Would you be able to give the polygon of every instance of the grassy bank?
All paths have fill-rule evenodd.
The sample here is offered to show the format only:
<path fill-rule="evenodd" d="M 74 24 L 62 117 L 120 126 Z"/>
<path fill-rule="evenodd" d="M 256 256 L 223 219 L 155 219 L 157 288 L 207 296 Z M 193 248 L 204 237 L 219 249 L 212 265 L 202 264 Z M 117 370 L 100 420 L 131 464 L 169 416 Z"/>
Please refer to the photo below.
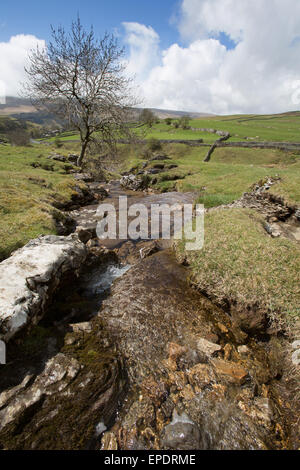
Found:
<path fill-rule="evenodd" d="M 190 266 L 192 279 L 199 288 L 221 304 L 226 300 L 231 304 L 237 304 L 240 308 L 258 307 L 269 313 L 270 318 L 291 323 L 296 319 L 300 319 L 300 280 L 299 276 L 300 266 L 299 245 L 284 238 L 272 239 L 264 230 L 262 217 L 252 210 L 238 209 L 212 211 L 205 216 L 205 241 L 204 248 L 199 251 L 185 251 L 185 245 L 183 241 L 177 242 L 175 248 L 179 259 L 185 258 Z"/>
<path fill-rule="evenodd" d="M 282 196 L 292 204 L 300 204 L 300 156 L 295 153 L 268 149 L 220 148 L 216 149 L 209 164 L 203 162 L 207 149 L 190 147 L 182 144 L 169 144 L 163 146 L 161 150 L 152 153 L 164 153 L 171 159 L 159 163 L 164 163 L 166 167 L 161 173 L 152 176 L 153 184 L 156 189 L 163 191 L 167 191 L 175 189 L 185 191 L 196 191 L 198 195 L 198 201 L 204 203 L 206 207 L 211 207 L 232 202 L 237 199 L 255 183 L 267 177 L 279 176 L 282 180 L 272 187 L 271 191 Z M 122 169 L 127 170 L 134 168 L 141 168 L 147 159 L 144 155 L 146 147 L 127 147 L 127 153 L 123 160 Z M 175 164 L 178 168 L 167 169 L 167 165 Z M 153 166 L 156 162 L 150 162 L 149 167 Z"/>
<path fill-rule="evenodd" d="M 0 145 L 0 212 L 1 216 L 0 231 L 0 260 L 4 259 L 14 250 L 41 234 L 55 233 L 56 231 L 53 215 L 55 211 L 53 204 L 58 201 L 62 203 L 69 201 L 75 192 L 75 180 L 66 172 L 71 168 L 70 164 L 61 163 L 47 158 L 56 149 L 49 146 L 14 147 L 7 145 Z"/>

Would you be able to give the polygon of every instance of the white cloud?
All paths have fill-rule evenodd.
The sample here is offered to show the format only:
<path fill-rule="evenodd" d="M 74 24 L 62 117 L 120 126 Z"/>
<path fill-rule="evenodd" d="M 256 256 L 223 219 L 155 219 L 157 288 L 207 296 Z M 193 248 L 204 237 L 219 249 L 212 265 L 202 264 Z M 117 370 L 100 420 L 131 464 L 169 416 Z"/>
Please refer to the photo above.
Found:
<path fill-rule="evenodd" d="M 20 90 L 20 83 L 25 80 L 25 74 L 24 67 L 27 63 L 29 51 L 38 45 L 41 47 L 45 47 L 45 41 L 39 39 L 32 35 L 25 35 L 22 34 L 11 37 L 8 42 L 0 42 L 0 60 L 1 64 L 0 73 L 0 81 L 5 85 L 6 95 L 17 96 Z"/>
<path fill-rule="evenodd" d="M 300 105 L 295 88 L 299 87 L 300 71 L 300 2 L 296 0 L 245 0 L 238 2 L 234 0 L 182 0 L 179 30 L 183 38 L 188 44 L 184 47 L 174 44 L 164 51 L 158 50 L 158 37 L 153 29 L 135 23 L 134 30 L 143 32 L 141 41 L 128 40 L 130 48 L 130 68 L 136 72 L 145 96 L 145 105 L 150 106 L 201 112 L 228 113 L 270 113 L 298 109 Z M 237 44 L 234 50 L 227 50 L 218 39 L 222 31 Z"/>
<path fill-rule="evenodd" d="M 130 53 L 128 63 L 128 70 L 130 74 L 135 74 L 139 80 L 146 78 L 149 72 L 159 61 L 159 36 L 151 26 L 147 26 L 134 22 L 124 22 L 123 25 L 126 34 L 125 39 L 130 48 Z"/>

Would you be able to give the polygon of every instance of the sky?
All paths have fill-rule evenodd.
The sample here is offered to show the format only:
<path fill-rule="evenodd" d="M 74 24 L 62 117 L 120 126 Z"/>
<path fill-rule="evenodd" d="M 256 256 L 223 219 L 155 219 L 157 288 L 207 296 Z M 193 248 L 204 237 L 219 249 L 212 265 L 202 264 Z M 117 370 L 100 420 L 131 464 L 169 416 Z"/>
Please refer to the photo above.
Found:
<path fill-rule="evenodd" d="M 143 107 L 149 107 L 220 114 L 261 113 L 276 113 L 300 109 L 300 0 L 84 0 L 54 0 L 50 2 L 15 0 L 11 2 L 0 0 L 0 94 L 17 96 L 20 92 L 20 84 L 25 78 L 24 67 L 28 62 L 28 52 L 37 45 L 44 46 L 50 38 L 50 25 L 62 25 L 67 28 L 78 13 L 82 22 L 87 28 L 92 24 L 96 33 L 100 38 L 106 30 L 116 35 L 121 45 L 125 46 L 128 73 L 135 77 Z"/>

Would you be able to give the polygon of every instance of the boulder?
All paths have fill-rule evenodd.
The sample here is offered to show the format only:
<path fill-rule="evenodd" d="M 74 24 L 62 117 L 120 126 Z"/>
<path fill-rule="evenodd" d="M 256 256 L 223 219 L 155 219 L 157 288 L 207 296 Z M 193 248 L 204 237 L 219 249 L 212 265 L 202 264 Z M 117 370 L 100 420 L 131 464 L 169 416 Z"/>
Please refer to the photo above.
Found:
<path fill-rule="evenodd" d="M 61 280 L 68 272 L 76 273 L 86 258 L 87 254 L 85 246 L 79 239 L 76 233 L 67 237 L 63 237 L 48 235 L 32 240 L 26 245 L 12 254 L 9 258 L 0 263 L 0 339 L 8 341 L 24 327 L 30 324 L 35 324 L 41 319 L 54 291 L 59 287 Z"/>
<path fill-rule="evenodd" d="M 72 163 L 75 163 L 76 165 L 79 155 L 75 154 L 69 154 L 67 158 L 68 161 Z"/>
<path fill-rule="evenodd" d="M 88 173 L 75 173 L 74 176 L 75 179 L 79 181 L 85 182 L 86 183 L 95 181 L 92 175 Z"/>
<path fill-rule="evenodd" d="M 147 186 L 147 182 L 146 178 L 140 178 L 132 174 L 128 175 L 124 175 L 120 180 L 120 182 L 121 186 L 134 191 L 146 189 L 148 185 Z"/>
<path fill-rule="evenodd" d="M 67 158 L 65 156 L 57 154 L 53 154 L 48 156 L 48 159 L 50 159 L 62 162 L 66 162 Z"/>
<path fill-rule="evenodd" d="M 78 237 L 81 242 L 86 244 L 87 242 L 93 238 L 93 233 L 90 231 L 81 226 L 77 226 L 76 228 L 76 232 L 78 236 Z"/>

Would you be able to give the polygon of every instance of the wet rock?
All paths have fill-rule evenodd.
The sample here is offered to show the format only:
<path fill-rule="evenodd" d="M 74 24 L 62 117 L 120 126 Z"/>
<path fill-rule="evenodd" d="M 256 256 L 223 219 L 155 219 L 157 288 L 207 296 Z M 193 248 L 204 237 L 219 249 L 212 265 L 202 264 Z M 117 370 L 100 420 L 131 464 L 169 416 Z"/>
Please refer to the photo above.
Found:
<path fill-rule="evenodd" d="M 275 413 L 271 400 L 268 398 L 262 397 L 258 397 L 253 400 L 245 395 L 243 399 L 237 404 L 246 414 L 252 418 L 254 422 L 258 424 L 267 428 L 268 429 L 272 424 L 274 419 Z"/>
<path fill-rule="evenodd" d="M 250 352 L 249 348 L 245 345 L 240 345 L 242 346 L 238 346 L 238 353 L 241 355 L 248 355 Z"/>
<path fill-rule="evenodd" d="M 208 301 L 201 297 L 189 287 L 186 281 L 187 272 L 184 267 L 177 265 L 176 261 L 165 252 L 161 251 L 135 264 L 111 289 L 111 297 L 103 302 L 103 306 L 99 314 L 121 350 L 127 359 L 129 373 L 135 383 L 149 375 L 161 374 L 161 370 L 167 367 L 165 360 L 169 359 L 171 370 L 177 370 L 177 363 L 183 359 L 182 367 L 186 367 L 184 353 L 195 337 L 204 337 L 211 332 L 211 327 L 203 318 L 207 310 L 216 311 L 215 307 Z M 180 344 L 177 342 L 181 336 Z"/>
<path fill-rule="evenodd" d="M 224 347 L 224 358 L 227 362 L 228 361 L 232 358 L 231 357 L 233 349 L 232 345 L 229 343 L 227 343 Z"/>
<path fill-rule="evenodd" d="M 105 432 L 101 440 L 101 450 L 118 450 L 118 445 L 116 437 L 113 432 Z"/>
<path fill-rule="evenodd" d="M 77 226 L 76 229 L 75 233 L 79 234 L 78 235 L 79 240 L 83 243 L 86 244 L 93 236 L 92 232 L 84 228 L 85 227 Z"/>
<path fill-rule="evenodd" d="M 199 351 L 210 357 L 214 355 L 223 348 L 219 345 L 211 342 L 203 338 L 200 338 L 197 342 L 197 347 L 198 351 Z"/>
<path fill-rule="evenodd" d="M 216 375 L 220 375 L 230 382 L 235 384 L 241 385 L 245 382 L 248 376 L 248 372 L 241 366 L 239 364 L 219 359 L 212 359 L 212 363 L 215 369 Z"/>
<path fill-rule="evenodd" d="M 0 291 L 1 295 L 0 304 L 0 338 L 6 341 L 10 339 L 25 326 L 37 323 L 43 316 L 47 304 L 55 291 L 59 286 L 62 279 L 68 272 L 76 273 L 86 258 L 87 254 L 85 247 L 79 240 L 76 234 L 67 237 L 45 236 L 32 240 L 22 248 L 18 250 L 0 264 Z"/>
<path fill-rule="evenodd" d="M 8 449 L 100 449 L 100 434 L 109 427 L 115 418 L 120 401 L 124 398 L 126 383 L 126 375 L 122 363 L 112 348 L 100 321 L 95 318 L 92 322 L 92 331 L 86 328 L 66 335 L 66 339 L 72 335 L 76 343 L 65 341 L 63 348 L 60 341 L 55 351 L 62 347 L 60 352 L 47 352 L 47 345 L 37 358 L 30 377 L 24 377 L 24 365 L 17 373 L 15 364 L 9 365 L 2 371 L 1 383 L 10 370 L 11 378 L 6 378 L 15 385 L 5 390 L 6 396 L 1 395 L 2 408 L 0 410 L 0 447 Z"/>
<path fill-rule="evenodd" d="M 142 259 L 143 259 L 159 251 L 161 249 L 160 248 L 157 242 L 153 241 L 154 242 L 141 242 L 138 246 L 140 257 Z"/>
<path fill-rule="evenodd" d="M 199 392 L 200 390 L 214 382 L 216 378 L 213 370 L 211 366 L 204 364 L 197 364 L 190 369 L 187 375 L 188 379 L 190 383 L 194 388 L 196 392 Z"/>
<path fill-rule="evenodd" d="M 168 391 L 166 383 L 163 381 L 155 381 L 153 377 L 149 377 L 143 381 L 141 385 L 141 390 L 143 394 L 148 396 L 155 405 L 159 405 L 167 396 L 168 395 Z"/>
<path fill-rule="evenodd" d="M 248 334 L 252 336 L 257 335 L 263 335 L 267 332 L 268 322 L 267 316 L 265 311 L 258 309 L 242 309 L 232 308 L 232 323 L 235 328 L 235 333 L 241 338 L 237 338 L 242 342 L 240 343 L 245 343 Z M 243 339 L 243 333 L 247 333 L 244 336 L 244 342 Z"/>
<path fill-rule="evenodd" d="M 226 334 L 229 332 L 228 328 L 223 324 L 219 322 L 218 321 L 217 326 L 221 333 Z"/>
<path fill-rule="evenodd" d="M 118 257 L 115 251 L 107 248 L 98 244 L 91 244 L 91 246 L 88 246 L 88 244 L 93 241 L 91 240 L 87 243 L 88 251 L 88 257 L 87 262 L 89 266 L 93 266 L 95 264 L 104 264 L 109 262 L 113 262 L 117 263 L 118 261 Z"/>
<path fill-rule="evenodd" d="M 20 384 L 14 387 L 12 387 L 7 390 L 3 391 L 0 395 L 0 409 L 4 407 L 4 405 L 6 405 L 10 399 L 17 395 L 17 393 L 18 393 L 26 388 L 31 380 L 34 376 L 34 374 L 32 374 L 28 373 L 24 378 Z"/>
<path fill-rule="evenodd" d="M 299 366 L 300 364 L 300 349 L 297 349 L 297 350 L 293 352 L 292 357 L 292 362 L 295 366 Z"/>
<path fill-rule="evenodd" d="M 187 349 L 184 347 L 178 344 L 171 342 L 168 346 L 168 360 L 166 361 L 167 367 L 171 369 L 172 370 L 176 370 L 177 368 L 177 363 L 180 358 L 186 353 Z"/>
<path fill-rule="evenodd" d="M 170 365 L 167 361 L 167 366 L 171 371 L 168 375 L 171 392 L 181 391 L 182 390 L 186 387 L 187 383 L 187 377 L 184 371 L 176 371 L 177 366 L 176 364 L 176 368 L 174 367 L 170 367 Z"/>
<path fill-rule="evenodd" d="M 78 373 L 80 369 L 80 364 L 73 358 L 69 359 L 64 354 L 59 354 L 48 361 L 43 372 L 39 375 L 31 386 L 24 391 L 21 390 L 28 384 L 29 380 L 24 384 L 24 380 L 19 388 L 15 387 L 13 391 L 15 395 L 5 407 L 0 412 L 0 431 L 11 422 L 17 420 L 21 420 L 20 415 L 24 414 L 29 409 L 38 403 L 41 403 L 45 395 L 51 395 L 55 393 L 62 392 L 74 378 Z M 3 397 L 1 393 L 0 397 L 0 401 L 3 401 Z M 22 393 L 15 393 L 20 391 Z"/>
<path fill-rule="evenodd" d="M 170 424 L 165 427 L 162 437 L 161 442 L 162 446 L 166 449 L 185 450 L 194 450 L 199 449 L 200 441 L 200 433 L 199 429 L 195 423 L 189 419 L 186 414 L 178 415 L 175 409 L 173 416 L 173 420 Z"/>
<path fill-rule="evenodd" d="M 76 333 L 91 333 L 92 329 L 92 324 L 89 322 L 79 322 L 81 323 L 77 323 L 71 324 L 69 325 L 72 331 Z"/>

